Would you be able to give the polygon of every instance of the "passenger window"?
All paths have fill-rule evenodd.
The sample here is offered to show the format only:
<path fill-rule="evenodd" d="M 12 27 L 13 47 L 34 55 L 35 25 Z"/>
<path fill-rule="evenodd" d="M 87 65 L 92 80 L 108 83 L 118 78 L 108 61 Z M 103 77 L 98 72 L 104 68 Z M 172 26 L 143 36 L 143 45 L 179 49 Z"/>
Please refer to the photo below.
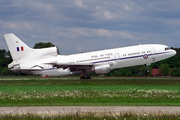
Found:
<path fill-rule="evenodd" d="M 169 48 L 165 48 L 165 51 L 169 50 Z"/>

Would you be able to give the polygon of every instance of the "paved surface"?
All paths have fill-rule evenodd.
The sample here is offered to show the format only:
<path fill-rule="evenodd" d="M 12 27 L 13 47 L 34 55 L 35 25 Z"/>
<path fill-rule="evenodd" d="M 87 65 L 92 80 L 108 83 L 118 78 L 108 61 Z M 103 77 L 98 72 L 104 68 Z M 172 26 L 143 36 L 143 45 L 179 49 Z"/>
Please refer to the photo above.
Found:
<path fill-rule="evenodd" d="M 116 114 L 129 113 L 146 115 L 147 114 L 161 114 L 172 115 L 176 114 L 180 115 L 180 106 L 44 106 L 40 107 L 34 106 L 36 107 L 0 107 L 0 115 L 11 114 L 16 114 L 20 115 L 29 113 L 37 115 L 63 115 L 72 114 L 87 115 L 88 113 L 99 114 L 107 114 L 107 115 L 111 113 Z"/>

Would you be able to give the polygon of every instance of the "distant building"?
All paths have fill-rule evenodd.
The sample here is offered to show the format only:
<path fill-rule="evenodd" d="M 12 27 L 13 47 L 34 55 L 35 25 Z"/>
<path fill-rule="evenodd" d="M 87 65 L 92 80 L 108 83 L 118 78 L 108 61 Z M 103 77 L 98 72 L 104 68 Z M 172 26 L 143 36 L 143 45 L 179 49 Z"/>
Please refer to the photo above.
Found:
<path fill-rule="evenodd" d="M 159 72 L 159 68 L 153 68 L 152 71 L 151 75 L 154 76 L 163 76 L 163 74 Z M 168 76 L 171 75 L 172 69 L 170 69 L 170 74 L 169 72 Z"/>
<path fill-rule="evenodd" d="M 159 69 L 157 68 L 153 68 L 152 71 L 151 75 L 154 76 L 162 76 L 164 74 L 159 73 Z"/>

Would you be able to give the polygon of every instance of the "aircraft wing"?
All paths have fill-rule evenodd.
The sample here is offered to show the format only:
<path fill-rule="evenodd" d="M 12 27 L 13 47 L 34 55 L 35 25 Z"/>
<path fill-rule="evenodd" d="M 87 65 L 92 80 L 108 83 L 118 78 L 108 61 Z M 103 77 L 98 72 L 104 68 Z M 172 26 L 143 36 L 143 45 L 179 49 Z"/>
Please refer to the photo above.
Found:
<path fill-rule="evenodd" d="M 95 63 L 44 63 L 47 64 L 52 65 L 54 67 L 61 68 L 65 69 L 68 68 L 72 71 L 76 69 L 87 69 L 91 68 L 94 64 Z"/>

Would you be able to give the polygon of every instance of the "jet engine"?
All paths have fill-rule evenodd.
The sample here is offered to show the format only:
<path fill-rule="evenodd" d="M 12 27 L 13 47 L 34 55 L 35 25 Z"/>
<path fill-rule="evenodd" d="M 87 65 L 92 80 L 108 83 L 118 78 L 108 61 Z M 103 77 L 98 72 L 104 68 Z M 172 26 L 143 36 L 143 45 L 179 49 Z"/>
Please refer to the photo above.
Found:
<path fill-rule="evenodd" d="M 19 70 L 20 68 L 20 64 L 14 64 L 16 65 L 11 66 L 13 65 L 10 66 L 10 64 L 8 68 L 12 70 Z"/>
<path fill-rule="evenodd" d="M 96 74 L 100 74 L 109 73 L 110 71 L 110 65 L 108 64 L 104 64 L 102 65 L 94 66 L 92 67 L 92 71 L 96 73 Z"/>

